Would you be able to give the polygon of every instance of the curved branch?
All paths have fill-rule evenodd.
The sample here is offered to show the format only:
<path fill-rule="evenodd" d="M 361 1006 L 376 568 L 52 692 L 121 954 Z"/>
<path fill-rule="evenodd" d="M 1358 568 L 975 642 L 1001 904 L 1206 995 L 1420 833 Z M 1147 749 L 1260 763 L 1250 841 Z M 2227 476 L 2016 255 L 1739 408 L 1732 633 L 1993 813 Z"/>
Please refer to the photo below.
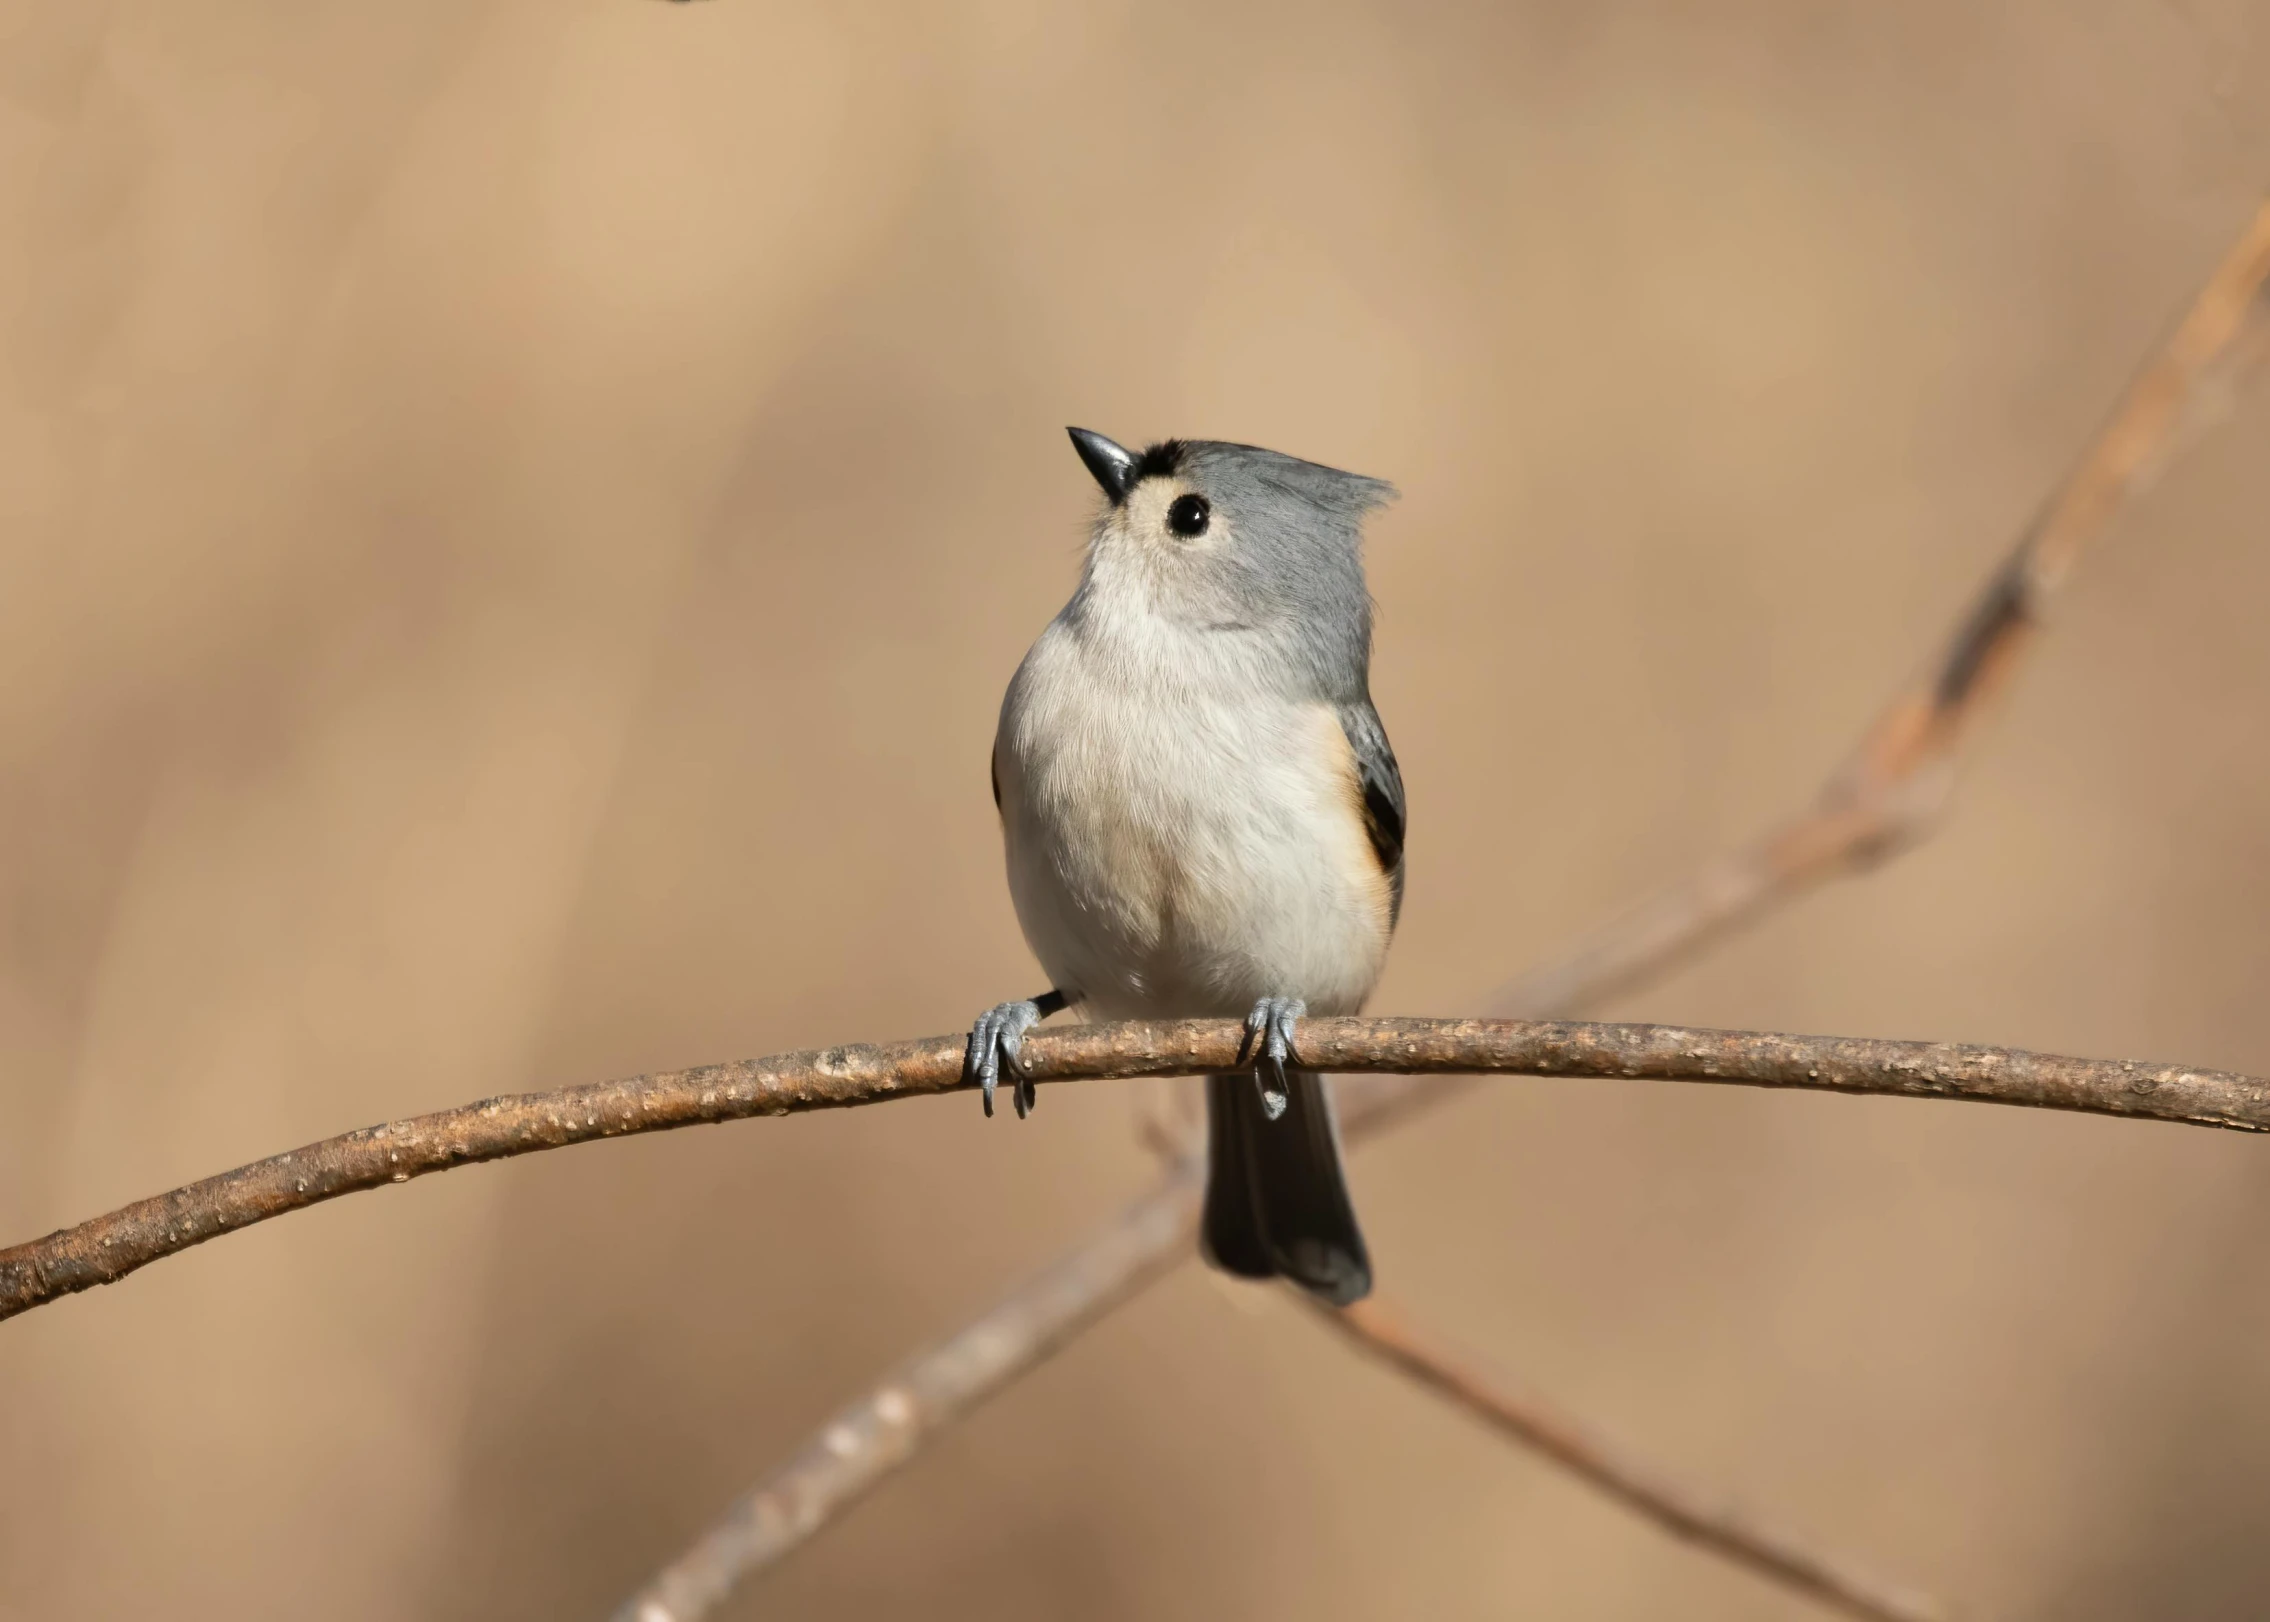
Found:
<path fill-rule="evenodd" d="M 1309 1303 L 1312 1311 L 1358 1347 L 1480 1417 L 1508 1438 L 1535 1450 L 1676 1536 L 1702 1546 L 1787 1587 L 1868 1622 L 1943 1622 L 1944 1609 L 1924 1595 L 1893 1589 L 1806 1547 L 1787 1532 L 1761 1524 L 1705 1491 L 1671 1478 L 1657 1467 L 1537 1396 L 1476 1370 L 1425 1336 L 1376 1296 L 1340 1310 Z"/>
<path fill-rule="evenodd" d="M 0 1253 L 0 1319 L 116 1278 L 207 1239 L 334 1198 L 461 1166 L 619 1136 L 963 1090 L 960 1035 L 889 1045 L 836 1047 L 493 1100 L 352 1132 L 219 1174 Z M 1295 1041 L 1301 1066 L 1339 1074 L 1440 1075 L 1494 1074 L 1667 1080 L 1963 1099 L 2270 1132 L 2270 1083 L 2221 1072 L 1953 1045 L 1629 1025 L 1349 1018 L 1302 1020 Z M 1206 1074 L 1239 1069 L 1247 1037 L 1240 1021 L 1213 1020 L 1081 1026 L 1028 1037 L 1021 1066 L 1037 1082 Z"/>

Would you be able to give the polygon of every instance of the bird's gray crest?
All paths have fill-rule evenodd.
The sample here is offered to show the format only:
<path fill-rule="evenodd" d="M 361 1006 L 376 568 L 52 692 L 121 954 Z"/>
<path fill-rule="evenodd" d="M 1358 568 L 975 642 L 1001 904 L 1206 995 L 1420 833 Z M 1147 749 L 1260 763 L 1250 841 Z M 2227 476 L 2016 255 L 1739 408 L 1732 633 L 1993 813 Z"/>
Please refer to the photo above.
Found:
<path fill-rule="evenodd" d="M 1168 442 L 1176 451 L 1174 470 L 1216 501 L 1255 520 L 1273 510 L 1289 517 L 1288 506 L 1305 507 L 1316 514 L 1352 523 L 1397 495 L 1391 483 L 1258 447 L 1229 441 Z M 1145 452 L 1145 461 L 1159 448 Z"/>

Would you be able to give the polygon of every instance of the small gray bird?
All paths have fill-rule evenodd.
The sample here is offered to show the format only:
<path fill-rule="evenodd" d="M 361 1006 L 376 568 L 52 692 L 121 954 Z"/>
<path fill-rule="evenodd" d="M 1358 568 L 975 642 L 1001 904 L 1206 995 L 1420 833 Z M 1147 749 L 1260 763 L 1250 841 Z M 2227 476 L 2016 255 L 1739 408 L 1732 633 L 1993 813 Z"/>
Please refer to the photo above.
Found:
<path fill-rule="evenodd" d="M 1395 493 L 1384 483 L 1242 444 L 1168 440 L 1135 455 L 1102 435 L 1075 427 L 1070 438 L 1105 495 L 1077 590 L 1025 657 L 1004 698 L 991 764 L 1011 892 L 1026 939 L 1054 983 L 1044 996 L 993 1007 L 974 1024 L 964 1065 L 990 1112 L 1004 1066 L 1020 1118 L 1034 1100 L 1014 1061 L 1032 1024 L 1070 1006 L 1093 1018 L 1246 1017 L 1255 1073 L 1209 1077 L 1210 1165 L 1202 1235 L 1210 1260 L 1232 1275 L 1288 1278 L 1326 1301 L 1346 1305 L 1369 1292 L 1371 1266 L 1345 1184 L 1329 1097 L 1319 1074 L 1288 1067 L 1299 1016 L 1358 1012 L 1379 977 L 1402 901 L 1405 798 L 1398 766 L 1368 692 L 1371 606 L 1359 557 L 1363 516 Z"/>

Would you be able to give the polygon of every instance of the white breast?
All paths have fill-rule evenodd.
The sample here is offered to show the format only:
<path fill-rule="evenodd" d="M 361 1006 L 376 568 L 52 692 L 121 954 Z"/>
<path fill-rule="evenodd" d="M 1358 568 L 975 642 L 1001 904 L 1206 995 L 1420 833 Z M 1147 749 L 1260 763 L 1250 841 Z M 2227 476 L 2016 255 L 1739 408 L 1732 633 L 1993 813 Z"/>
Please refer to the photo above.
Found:
<path fill-rule="evenodd" d="M 1060 621 L 1043 634 L 1010 688 L 995 749 L 1011 890 L 1026 938 L 1054 981 L 1100 1017 L 1235 1015 L 1264 995 L 1303 997 L 1317 1014 L 1358 1010 L 1379 974 L 1391 930 L 1389 890 L 1365 834 L 1353 757 L 1332 707 L 1267 695 L 1217 634 L 1152 624 L 1112 638 L 1078 634 Z"/>

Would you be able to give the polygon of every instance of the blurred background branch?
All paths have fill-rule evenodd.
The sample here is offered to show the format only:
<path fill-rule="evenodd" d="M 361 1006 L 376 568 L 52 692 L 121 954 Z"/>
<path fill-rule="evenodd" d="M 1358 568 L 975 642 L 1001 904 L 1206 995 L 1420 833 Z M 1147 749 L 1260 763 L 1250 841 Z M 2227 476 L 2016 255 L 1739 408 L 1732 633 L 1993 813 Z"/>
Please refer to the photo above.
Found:
<path fill-rule="evenodd" d="M 1753 1570 L 1773 1583 L 1867 1622 L 1945 1622 L 1947 1610 L 1926 1595 L 1892 1587 L 1808 1546 L 1784 1528 L 1771 1527 L 1707 1490 L 1682 1481 L 1533 1392 L 1472 1366 L 1411 1323 L 1400 1309 L 1376 1295 L 1343 1310 L 1311 1306 L 1313 1315 L 1363 1351 L 1492 1426 L 1510 1441 L 1536 1452 L 1678 1538 Z"/>
<path fill-rule="evenodd" d="M 2159 350 L 2148 359 L 2107 422 L 1974 601 L 1938 659 L 1881 713 L 1804 814 L 1635 907 L 1549 962 L 1503 987 L 1488 1005 L 1491 1012 L 1520 1015 L 1577 1008 L 1663 972 L 1727 930 L 1829 878 L 1869 865 L 1927 835 L 1948 806 L 1959 752 L 2002 692 L 2077 558 L 2182 450 L 2226 417 L 2238 392 L 2258 372 L 2270 326 L 2270 201 L 2252 216 Z"/>

